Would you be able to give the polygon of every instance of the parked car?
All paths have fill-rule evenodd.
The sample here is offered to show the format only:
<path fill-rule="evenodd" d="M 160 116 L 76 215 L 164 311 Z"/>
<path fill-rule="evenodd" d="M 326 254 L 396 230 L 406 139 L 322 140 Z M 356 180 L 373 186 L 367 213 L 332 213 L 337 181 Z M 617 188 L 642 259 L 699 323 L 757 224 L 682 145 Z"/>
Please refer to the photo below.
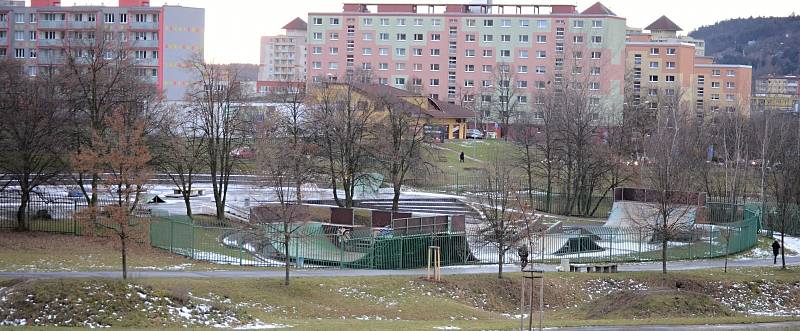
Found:
<path fill-rule="evenodd" d="M 483 139 L 484 137 L 484 135 L 480 130 L 476 129 L 468 129 L 466 132 L 466 138 L 469 139 Z"/>
<path fill-rule="evenodd" d="M 230 152 L 230 154 L 233 158 L 242 159 L 251 159 L 255 156 L 254 152 L 251 148 L 245 147 L 241 147 L 235 149 Z"/>

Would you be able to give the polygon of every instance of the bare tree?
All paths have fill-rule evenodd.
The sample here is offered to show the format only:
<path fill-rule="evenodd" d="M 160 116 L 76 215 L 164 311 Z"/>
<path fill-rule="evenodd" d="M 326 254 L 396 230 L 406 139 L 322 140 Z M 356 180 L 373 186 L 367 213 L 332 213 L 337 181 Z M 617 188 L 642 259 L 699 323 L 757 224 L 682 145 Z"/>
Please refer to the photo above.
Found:
<path fill-rule="evenodd" d="M 121 108 L 105 119 L 105 134 L 95 131 L 93 137 L 95 149 L 89 150 L 81 150 L 73 156 L 74 169 L 87 173 L 98 173 L 105 193 L 111 197 L 111 202 L 106 205 L 90 205 L 82 214 L 81 220 L 88 235 L 116 237 L 119 241 L 122 264 L 123 279 L 127 279 L 127 253 L 128 245 L 137 241 L 147 241 L 148 223 L 146 218 L 136 214 L 140 201 L 140 194 L 146 191 L 144 186 L 151 175 L 149 164 L 150 154 L 146 144 L 144 122 L 133 109 Z"/>
<path fill-rule="evenodd" d="M 412 100 L 406 100 L 390 95 L 380 95 L 374 100 L 376 109 L 382 116 L 382 120 L 376 122 L 375 132 L 388 133 L 387 139 L 380 139 L 376 142 L 377 148 L 376 157 L 384 169 L 389 175 L 393 187 L 392 210 L 398 210 L 401 188 L 410 169 L 418 169 L 424 165 L 423 154 L 427 151 L 426 136 L 424 132 L 425 116 L 423 112 L 428 102 L 427 97 L 417 97 Z"/>
<path fill-rule="evenodd" d="M 785 250 L 785 233 L 795 226 L 800 218 L 800 161 L 800 115 L 787 113 L 773 115 L 781 119 L 773 124 L 770 133 L 766 156 L 763 163 L 770 162 L 766 177 L 767 185 L 776 205 L 773 226 L 781 232 L 781 256 L 782 268 L 786 269 Z"/>
<path fill-rule="evenodd" d="M 323 83 L 314 87 L 312 94 L 313 104 L 311 117 L 316 127 L 316 135 L 321 148 L 320 152 L 326 164 L 326 171 L 330 175 L 331 185 L 336 203 L 341 207 L 351 208 L 353 204 L 355 185 L 357 181 L 371 165 L 371 146 L 376 118 L 375 113 L 375 107 L 365 98 L 359 95 L 355 87 L 355 83 L 351 81 L 346 83 Z M 337 189 L 340 185 L 345 194 L 344 201 L 338 196 Z"/>
<path fill-rule="evenodd" d="M 201 130 L 200 119 L 195 113 L 179 107 L 170 107 L 168 112 L 172 115 L 159 126 L 159 130 L 155 135 L 155 140 L 152 144 L 154 153 L 153 162 L 156 168 L 167 175 L 175 186 L 180 192 L 184 202 L 187 216 L 192 217 L 191 198 L 195 175 L 204 169 L 206 153 L 206 140 Z"/>
<path fill-rule="evenodd" d="M 283 88 L 272 97 L 281 103 L 279 111 L 275 116 L 265 117 L 270 120 L 275 121 L 277 125 L 274 129 L 286 135 L 284 142 L 288 148 L 282 151 L 281 155 L 287 160 L 290 173 L 290 177 L 293 181 L 295 201 L 302 203 L 302 185 L 311 181 L 315 171 L 313 155 L 318 151 L 312 140 L 312 131 L 308 119 L 309 114 L 306 102 L 308 98 L 305 81 L 296 82 L 286 82 L 282 83 Z"/>
<path fill-rule="evenodd" d="M 26 213 L 31 196 L 39 186 L 48 183 L 63 171 L 66 166 L 63 158 L 67 146 L 64 142 L 65 128 L 63 124 L 66 115 L 55 84 L 49 75 L 30 77 L 24 73 L 22 65 L 14 60 L 2 60 L 0 64 L 0 154 L 3 158 L 0 162 L 0 170 L 6 177 L 9 184 L 19 187 L 20 202 L 17 211 L 17 230 L 26 231 Z"/>
<path fill-rule="evenodd" d="M 498 278 L 502 278 L 503 272 L 503 266 L 506 261 L 506 255 L 509 250 L 518 246 L 526 237 L 523 228 L 527 217 L 517 195 L 518 189 L 515 185 L 511 172 L 512 168 L 503 161 L 496 159 L 488 170 L 484 178 L 484 192 L 478 198 L 478 209 L 484 219 L 478 228 L 479 240 L 482 244 L 496 249 L 498 260 Z"/>
<path fill-rule="evenodd" d="M 225 214 L 225 206 L 230 178 L 238 161 L 231 155 L 235 149 L 243 147 L 248 133 L 246 112 L 247 106 L 244 101 L 246 96 L 238 78 L 238 72 L 230 67 L 205 62 L 197 55 L 188 61 L 187 65 L 195 76 L 195 80 L 188 89 L 187 100 L 192 116 L 198 116 L 199 130 L 202 134 L 205 142 L 205 162 L 211 177 L 217 220 L 224 220 Z"/>
<path fill-rule="evenodd" d="M 489 94 L 497 98 L 497 101 L 491 103 L 491 109 L 495 116 L 500 120 L 502 127 L 501 135 L 505 141 L 509 132 L 509 126 L 512 120 L 516 118 L 521 109 L 519 97 L 523 95 L 519 85 L 520 81 L 513 67 L 510 63 L 501 62 L 497 64 L 494 70 L 494 84 Z"/>

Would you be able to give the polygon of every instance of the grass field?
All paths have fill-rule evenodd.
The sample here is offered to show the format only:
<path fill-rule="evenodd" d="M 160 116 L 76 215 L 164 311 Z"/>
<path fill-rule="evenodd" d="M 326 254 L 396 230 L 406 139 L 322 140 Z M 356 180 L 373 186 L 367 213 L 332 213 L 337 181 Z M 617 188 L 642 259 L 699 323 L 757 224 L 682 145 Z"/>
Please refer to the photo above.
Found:
<path fill-rule="evenodd" d="M 161 296 L 186 306 L 205 305 L 230 314 L 240 320 L 293 326 L 292 330 L 430 330 L 437 328 L 456 327 L 463 330 L 508 329 L 518 326 L 519 320 L 512 317 L 518 313 L 520 273 L 508 273 L 505 279 L 498 279 L 493 275 L 471 275 L 445 276 L 442 283 L 434 283 L 408 276 L 379 277 L 313 278 L 296 278 L 288 288 L 275 279 L 136 279 L 129 284 L 150 296 Z M 655 272 L 604 274 L 555 273 L 546 275 L 545 292 L 545 326 L 742 323 L 786 320 L 794 317 L 748 316 L 732 306 L 741 303 L 750 309 L 781 306 L 785 309 L 799 309 L 800 292 L 794 284 L 800 275 L 800 269 L 794 268 L 784 271 L 771 268 L 732 269 L 726 275 L 719 270 L 672 272 L 666 278 Z M 48 302 L 66 296 L 74 302 L 79 295 L 96 296 L 99 288 L 112 293 L 114 297 L 125 296 L 126 287 L 119 280 L 88 280 L 0 281 L 0 288 L 6 287 Z M 137 312 L 131 312 L 129 322 L 112 324 L 121 327 L 145 328 L 165 326 L 175 328 L 180 324 L 161 324 L 167 317 L 149 318 Z M 96 320 L 114 321 L 101 316 Z M 124 305 L 117 311 L 124 313 Z"/>

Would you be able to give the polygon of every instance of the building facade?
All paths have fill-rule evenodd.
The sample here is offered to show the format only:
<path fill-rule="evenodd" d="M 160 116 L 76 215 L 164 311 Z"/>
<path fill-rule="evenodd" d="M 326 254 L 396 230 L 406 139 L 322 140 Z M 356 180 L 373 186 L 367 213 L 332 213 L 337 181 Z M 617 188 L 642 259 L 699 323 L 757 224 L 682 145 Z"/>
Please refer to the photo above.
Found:
<path fill-rule="evenodd" d="M 540 93 L 565 81 L 585 80 L 593 104 L 600 113 L 598 117 L 615 118 L 622 110 L 625 67 L 625 20 L 598 2 L 580 13 L 574 5 L 493 5 L 489 1 L 485 4 L 460 4 L 434 5 L 346 3 L 340 13 L 309 13 L 307 79 L 311 83 L 342 80 L 355 73 L 367 73 L 380 83 L 399 88 L 423 91 L 433 98 L 461 105 L 468 109 L 482 110 L 487 103 L 513 102 L 522 110 L 536 112 Z M 497 88 L 514 88 L 518 91 L 511 101 L 495 95 Z M 513 78 L 502 81 L 497 79 L 499 71 L 512 73 Z M 487 110 L 485 115 L 491 118 L 496 115 Z"/>
<path fill-rule="evenodd" d="M 281 35 L 261 37 L 260 58 L 258 77 L 258 92 L 263 94 L 269 92 L 276 87 L 283 85 L 287 82 L 301 82 L 306 79 L 307 35 L 307 23 L 298 17 L 283 27 L 285 33 Z"/>
<path fill-rule="evenodd" d="M 698 41 L 690 42 L 676 35 L 680 28 L 664 15 L 646 29 L 651 29 L 650 33 L 629 29 L 626 44 L 626 60 L 628 75 L 627 100 L 635 106 L 656 109 L 668 99 L 677 100 L 685 107 L 694 110 L 698 116 L 721 111 L 749 114 L 751 99 L 752 66 L 743 65 L 715 64 L 712 58 L 699 56 L 702 52 L 698 51 Z"/>
<path fill-rule="evenodd" d="M 64 53 L 71 42 L 99 43 L 102 37 L 103 42 L 112 42 L 129 52 L 137 67 L 137 73 L 156 84 L 167 100 L 181 100 L 193 78 L 182 64 L 197 53 L 202 53 L 204 40 L 204 9 L 174 6 L 151 7 L 148 0 L 119 0 L 118 7 L 100 6 L 61 6 L 60 0 L 31 0 L 31 6 L 26 6 L 24 1 L 0 0 L 0 57 L 12 57 L 24 61 L 27 73 L 35 76 L 41 67 L 62 64 L 65 59 Z"/>
<path fill-rule="evenodd" d="M 800 112 L 800 77 L 796 76 L 780 76 L 768 75 L 756 79 L 753 92 L 752 107 L 752 111 L 772 111 L 770 110 Z"/>

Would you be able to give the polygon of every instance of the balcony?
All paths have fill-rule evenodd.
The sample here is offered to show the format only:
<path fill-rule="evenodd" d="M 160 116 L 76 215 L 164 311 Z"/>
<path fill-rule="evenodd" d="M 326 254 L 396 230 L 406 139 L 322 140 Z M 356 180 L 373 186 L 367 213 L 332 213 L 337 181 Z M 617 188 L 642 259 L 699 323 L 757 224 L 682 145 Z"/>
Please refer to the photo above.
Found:
<path fill-rule="evenodd" d="M 52 65 L 63 64 L 65 61 L 65 57 L 58 55 L 60 56 L 40 56 L 38 57 L 38 61 L 40 65 Z"/>
<path fill-rule="evenodd" d="M 130 24 L 130 29 L 133 30 L 158 30 L 159 26 L 158 22 L 133 22 L 128 24 Z"/>
<path fill-rule="evenodd" d="M 65 42 L 61 39 L 39 39 L 38 42 L 38 46 L 41 47 L 54 47 L 63 46 Z"/>
<path fill-rule="evenodd" d="M 0 29 L 6 29 L 8 28 L 8 24 L 7 21 L 2 21 L 4 22 L 0 22 Z"/>
<path fill-rule="evenodd" d="M 8 44 L 8 39 L 6 38 L 0 38 L 0 46 L 7 46 Z"/>
<path fill-rule="evenodd" d="M 46 20 L 40 20 L 37 26 L 40 29 L 61 29 L 65 28 L 65 21 L 61 20 L 56 21 Z"/>
<path fill-rule="evenodd" d="M 83 21 L 70 21 L 68 26 L 72 29 L 93 29 L 97 27 L 97 23 L 95 22 Z"/>
<path fill-rule="evenodd" d="M 158 40 L 132 40 L 131 43 L 131 47 L 136 48 L 158 48 L 159 44 Z"/>
<path fill-rule="evenodd" d="M 136 66 L 149 67 L 157 67 L 158 65 L 158 59 L 146 58 L 148 59 L 135 59 L 135 64 Z"/>

